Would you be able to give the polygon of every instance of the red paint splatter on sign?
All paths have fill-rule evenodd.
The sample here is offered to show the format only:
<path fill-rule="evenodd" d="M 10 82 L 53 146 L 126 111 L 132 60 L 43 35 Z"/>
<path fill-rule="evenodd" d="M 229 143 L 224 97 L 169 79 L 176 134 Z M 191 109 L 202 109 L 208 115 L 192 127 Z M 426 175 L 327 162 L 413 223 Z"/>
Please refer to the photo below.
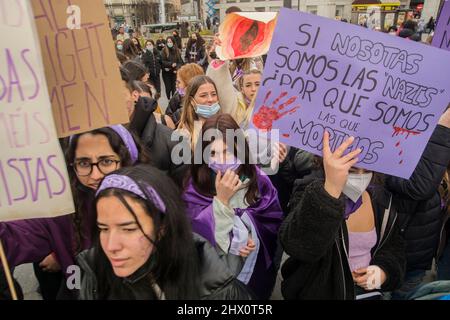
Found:
<path fill-rule="evenodd" d="M 273 122 L 280 119 L 288 114 L 294 113 L 300 106 L 296 106 L 289 110 L 283 111 L 286 107 L 292 104 L 296 101 L 297 97 L 292 97 L 277 107 L 276 106 L 282 98 L 283 98 L 289 93 L 283 92 L 272 102 L 271 107 L 267 106 L 267 101 L 271 94 L 271 90 L 266 94 L 263 105 L 253 117 L 252 121 L 255 126 L 259 129 L 266 130 L 272 130 Z"/>
<path fill-rule="evenodd" d="M 406 132 L 406 140 L 409 136 L 410 135 L 419 135 L 420 133 L 421 132 L 409 130 L 404 128 L 394 126 L 393 128 L 394 130 L 392 137 L 405 134 Z"/>
<path fill-rule="evenodd" d="M 282 134 L 283 137 L 289 138 L 290 136 L 290 134 Z"/>

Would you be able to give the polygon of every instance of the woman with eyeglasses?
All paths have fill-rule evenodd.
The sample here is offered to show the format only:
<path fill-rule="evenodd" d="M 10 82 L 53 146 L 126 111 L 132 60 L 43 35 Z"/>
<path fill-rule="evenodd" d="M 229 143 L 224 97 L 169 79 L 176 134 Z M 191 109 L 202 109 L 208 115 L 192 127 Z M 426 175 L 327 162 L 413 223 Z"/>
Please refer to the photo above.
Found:
<path fill-rule="evenodd" d="M 127 167 L 139 163 L 148 163 L 148 158 L 127 129 L 120 125 L 115 125 L 72 136 L 66 151 L 66 159 L 69 166 L 68 170 L 77 212 L 72 214 L 53 218 L 32 219 L 0 223 L 0 237 L 4 246 L 8 261 L 12 267 L 25 263 L 37 262 L 44 272 L 61 272 L 66 277 L 71 275 L 69 267 L 75 264 L 74 256 L 82 250 L 91 247 L 92 241 L 92 231 L 95 226 L 95 219 L 92 212 L 92 208 L 95 192 L 104 176 L 122 167 Z"/>

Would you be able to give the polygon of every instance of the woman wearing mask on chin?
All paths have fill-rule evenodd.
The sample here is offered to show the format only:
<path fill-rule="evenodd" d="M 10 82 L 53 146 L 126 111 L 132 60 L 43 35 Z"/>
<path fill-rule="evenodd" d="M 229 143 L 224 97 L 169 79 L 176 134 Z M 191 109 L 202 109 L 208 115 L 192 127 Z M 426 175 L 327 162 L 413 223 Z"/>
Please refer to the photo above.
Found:
<path fill-rule="evenodd" d="M 117 125 L 98 129 L 72 136 L 66 153 L 66 160 L 69 165 L 68 170 L 75 202 L 76 210 L 74 214 L 51 218 L 22 220 L 13 222 L 0 223 L 0 234 L 7 258 L 11 266 L 16 266 L 24 263 L 39 262 L 39 266 L 46 272 L 61 271 L 64 277 L 70 276 L 72 271 L 68 267 L 75 264 L 75 256 L 82 250 L 90 247 L 92 243 L 92 231 L 95 225 L 95 220 L 92 210 L 94 195 L 101 181 L 105 175 L 121 167 L 131 166 L 140 162 L 148 163 L 148 157 L 141 149 L 127 129 L 120 125 Z"/>
<path fill-rule="evenodd" d="M 283 215 L 278 201 L 277 192 L 267 176 L 255 165 L 250 162 L 251 157 L 246 140 L 242 131 L 230 115 L 226 114 L 222 114 L 206 119 L 201 130 L 202 136 L 212 136 L 216 139 L 202 139 L 198 141 L 196 153 L 203 155 L 202 163 L 190 165 L 190 175 L 186 177 L 184 198 L 187 208 L 187 213 L 192 222 L 193 230 L 205 238 L 233 263 L 237 278 L 245 283 L 255 294 L 258 299 L 268 299 L 274 286 L 276 273 L 273 259 L 274 259 L 277 243 L 277 234 Z M 229 140 L 229 130 L 236 135 L 233 140 Z"/>
<path fill-rule="evenodd" d="M 216 85 L 209 77 L 203 75 L 201 76 L 197 76 L 192 79 L 186 89 L 186 93 L 183 104 L 183 108 L 180 122 L 177 129 L 184 135 L 189 136 L 191 147 L 193 149 L 195 145 L 203 123 L 209 118 L 221 112 L 221 108 L 219 103 Z"/>
<path fill-rule="evenodd" d="M 342 300 L 365 299 L 380 299 L 382 292 L 394 290 L 400 286 L 405 272 L 405 246 L 397 224 L 396 199 L 384 186 L 379 175 L 356 167 L 361 149 L 344 154 L 355 140 L 351 136 L 333 152 L 329 145 L 329 133 L 325 131 L 323 141 L 323 168 L 318 170 L 298 181 L 290 201 L 290 212 L 280 228 L 280 241 L 285 252 L 290 256 L 282 267 L 282 292 L 285 299 L 337 299 Z"/>

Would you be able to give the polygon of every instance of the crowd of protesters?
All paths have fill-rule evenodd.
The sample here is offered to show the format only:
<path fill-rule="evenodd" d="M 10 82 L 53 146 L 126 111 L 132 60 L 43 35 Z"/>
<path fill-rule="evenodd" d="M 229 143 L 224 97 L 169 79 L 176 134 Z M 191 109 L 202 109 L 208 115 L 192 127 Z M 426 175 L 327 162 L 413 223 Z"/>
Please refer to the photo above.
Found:
<path fill-rule="evenodd" d="M 277 279 L 281 278 L 281 293 L 284 299 L 407 299 L 416 294 L 433 264 L 437 266 L 437 280 L 450 280 L 449 200 L 450 140 L 450 108 L 443 113 L 410 179 L 404 179 L 358 168 L 359 150 L 344 153 L 354 140 L 351 136 L 333 151 L 329 147 L 329 135 L 324 133 L 322 158 L 272 140 L 266 143 L 266 151 L 253 148 L 255 138 L 248 129 L 264 67 L 263 57 L 224 61 L 218 60 L 214 48 L 220 43 L 217 35 L 212 42 L 205 41 L 197 30 L 190 33 L 183 55 L 181 37 L 177 31 L 167 38 L 144 39 L 137 33 L 128 36 L 121 27 L 114 39 L 130 123 L 101 128 L 62 139 L 76 210 L 73 214 L 55 218 L 34 219 L 0 223 L 0 235 L 11 267 L 33 262 L 43 299 L 268 299 L 272 296 Z M 70 289 L 65 284 L 72 264 L 81 267 L 81 288 Z M 417 23 L 405 21 L 397 36 L 419 41 Z M 0 295 L 8 297 L 7 285 L 0 270 Z M 266 169 L 275 163 L 279 169 L 273 174 L 266 174 Z M 162 106 L 162 83 L 168 103 Z M 218 139 L 203 139 L 211 131 Z M 233 130 L 237 135 L 230 139 L 226 130 Z M 259 152 L 269 154 L 267 161 L 259 157 Z M 194 154 L 204 155 L 199 161 L 194 161 Z M 378 276 L 378 285 L 371 283 L 374 275 Z M 210 29 L 217 21 L 210 21 L 205 23 Z"/>

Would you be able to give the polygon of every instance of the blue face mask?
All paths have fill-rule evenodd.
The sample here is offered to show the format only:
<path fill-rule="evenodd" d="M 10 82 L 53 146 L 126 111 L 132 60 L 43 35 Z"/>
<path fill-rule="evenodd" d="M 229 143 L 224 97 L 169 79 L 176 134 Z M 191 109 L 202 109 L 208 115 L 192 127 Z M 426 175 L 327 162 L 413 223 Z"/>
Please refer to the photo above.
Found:
<path fill-rule="evenodd" d="M 123 45 L 117 45 L 117 48 L 120 52 L 123 48 Z"/>
<path fill-rule="evenodd" d="M 205 118 L 209 118 L 213 116 L 219 112 L 220 108 L 220 106 L 218 102 L 216 102 L 216 103 L 210 106 L 197 104 L 196 109 L 195 111 L 198 116 Z"/>

